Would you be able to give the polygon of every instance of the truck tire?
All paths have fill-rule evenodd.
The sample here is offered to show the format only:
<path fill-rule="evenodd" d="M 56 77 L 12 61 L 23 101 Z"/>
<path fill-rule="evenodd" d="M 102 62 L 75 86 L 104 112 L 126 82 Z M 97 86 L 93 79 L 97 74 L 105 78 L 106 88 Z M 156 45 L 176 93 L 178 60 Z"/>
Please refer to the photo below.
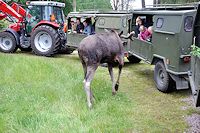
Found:
<path fill-rule="evenodd" d="M 31 47 L 36 55 L 45 56 L 53 56 L 56 52 L 57 54 L 58 48 L 59 50 L 60 40 L 59 35 L 57 31 L 51 27 L 47 25 L 43 25 L 38 27 L 33 31 L 31 38 Z"/>
<path fill-rule="evenodd" d="M 131 55 L 126 58 L 128 59 L 130 63 L 138 63 L 142 60 L 138 58 L 133 55 Z"/>
<path fill-rule="evenodd" d="M 7 32 L 0 32 L 0 51 L 6 53 L 12 53 L 16 52 L 17 48 L 17 43 L 15 38 L 11 33 Z"/>
<path fill-rule="evenodd" d="M 154 71 L 154 79 L 156 86 L 158 90 L 165 93 L 169 92 L 173 89 L 172 87 L 173 81 L 170 76 L 166 70 L 166 69 L 163 62 L 162 61 L 158 61 L 155 66 Z"/>

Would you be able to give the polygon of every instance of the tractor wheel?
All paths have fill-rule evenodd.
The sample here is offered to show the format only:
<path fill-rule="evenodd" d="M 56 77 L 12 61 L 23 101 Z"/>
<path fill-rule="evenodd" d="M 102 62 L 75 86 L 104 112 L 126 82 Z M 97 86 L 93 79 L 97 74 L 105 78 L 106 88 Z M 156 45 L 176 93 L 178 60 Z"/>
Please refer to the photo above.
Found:
<path fill-rule="evenodd" d="M 167 71 L 166 70 L 166 69 L 162 61 L 160 61 L 156 63 L 154 70 L 154 79 L 157 89 L 162 92 L 166 93 L 172 90 L 173 88 L 173 86 L 172 86 L 174 82 L 171 78 Z"/>
<path fill-rule="evenodd" d="M 47 56 L 51 56 L 55 54 L 55 52 L 56 54 L 59 48 L 60 42 L 60 40 L 59 35 L 56 30 L 51 27 L 47 25 L 43 25 L 38 27 L 33 31 L 33 33 L 31 37 L 31 47 L 36 55 Z"/>
<path fill-rule="evenodd" d="M 132 55 L 128 56 L 127 59 L 128 59 L 130 63 L 138 63 L 142 60 Z"/>
<path fill-rule="evenodd" d="M 11 33 L 7 32 L 0 32 L 0 51 L 6 53 L 12 53 L 16 52 L 17 48 L 17 43 L 15 38 Z"/>

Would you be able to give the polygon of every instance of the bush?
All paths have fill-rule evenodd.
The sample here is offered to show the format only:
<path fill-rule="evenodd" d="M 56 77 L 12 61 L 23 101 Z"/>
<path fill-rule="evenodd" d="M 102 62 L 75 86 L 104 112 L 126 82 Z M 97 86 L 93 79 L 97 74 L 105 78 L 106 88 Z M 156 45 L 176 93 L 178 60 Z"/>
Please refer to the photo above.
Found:
<path fill-rule="evenodd" d="M 195 56 L 199 56 L 200 58 L 200 48 L 194 45 L 191 46 L 192 48 L 191 54 Z"/>
<path fill-rule="evenodd" d="M 6 20 L 4 19 L 5 20 L 0 20 L 0 30 L 2 30 L 2 29 L 7 27 L 8 24 Z"/>

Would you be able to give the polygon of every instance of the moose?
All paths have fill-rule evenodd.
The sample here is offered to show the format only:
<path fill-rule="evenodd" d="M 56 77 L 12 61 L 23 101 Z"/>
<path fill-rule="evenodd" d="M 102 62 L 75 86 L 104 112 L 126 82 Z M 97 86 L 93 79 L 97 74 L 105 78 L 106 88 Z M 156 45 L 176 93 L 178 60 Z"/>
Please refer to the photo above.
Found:
<path fill-rule="evenodd" d="M 100 64 L 105 63 L 109 64 L 108 65 L 108 70 L 111 78 L 112 84 L 112 94 L 115 95 L 118 90 L 121 71 L 124 64 L 124 51 L 122 42 L 120 38 L 123 32 L 122 31 L 119 35 L 116 31 L 113 30 L 102 33 L 100 33 L 88 36 L 81 41 L 79 45 L 78 52 L 83 68 L 84 72 L 84 81 L 83 81 L 86 94 L 88 107 L 90 108 L 92 107 L 92 103 L 94 99 L 94 96 L 90 88 L 91 81 L 92 81 L 96 70 Z M 118 77 L 116 83 L 114 82 L 113 71 L 113 66 L 116 62 L 120 65 L 118 65 L 119 70 Z"/>

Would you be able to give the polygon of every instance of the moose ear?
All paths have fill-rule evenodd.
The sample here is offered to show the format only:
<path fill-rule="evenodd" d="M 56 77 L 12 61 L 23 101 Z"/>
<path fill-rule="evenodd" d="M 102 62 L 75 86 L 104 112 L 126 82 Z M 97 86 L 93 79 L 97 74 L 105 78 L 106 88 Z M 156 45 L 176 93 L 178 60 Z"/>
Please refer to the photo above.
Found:
<path fill-rule="evenodd" d="M 120 31 L 122 32 L 118 33 L 119 37 L 123 34 L 123 31 Z"/>

